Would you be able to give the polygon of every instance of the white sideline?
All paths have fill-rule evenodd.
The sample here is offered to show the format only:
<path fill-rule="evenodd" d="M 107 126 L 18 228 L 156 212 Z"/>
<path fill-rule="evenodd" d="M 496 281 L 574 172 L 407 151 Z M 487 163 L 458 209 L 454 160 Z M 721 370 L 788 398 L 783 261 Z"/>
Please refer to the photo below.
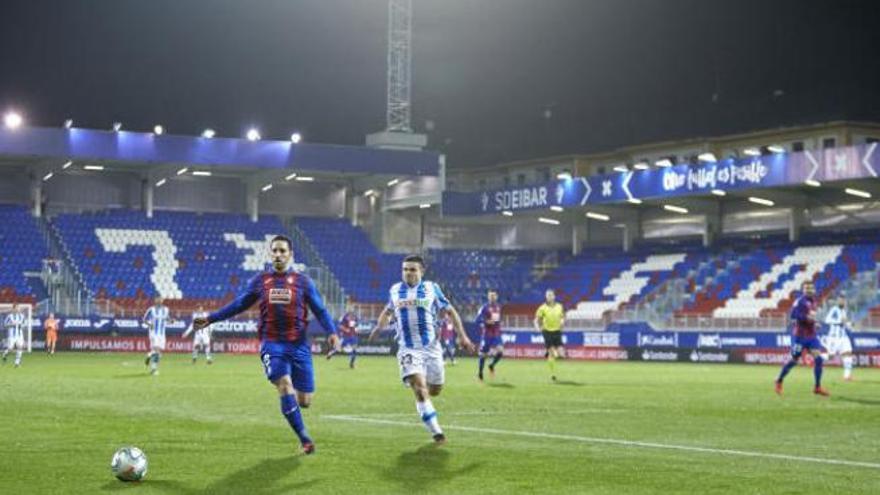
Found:
<path fill-rule="evenodd" d="M 606 444 L 622 446 L 673 450 L 747 457 L 775 459 L 822 464 L 850 466 L 880 469 L 880 463 L 820 458 L 782 454 L 702 447 L 616 439 L 534 432 L 451 425 L 443 425 L 444 429 L 503 435 L 564 440 L 587 443 Z M 390 420 L 347 415 L 322 415 L 322 418 L 334 420 L 422 428 L 420 423 Z"/>

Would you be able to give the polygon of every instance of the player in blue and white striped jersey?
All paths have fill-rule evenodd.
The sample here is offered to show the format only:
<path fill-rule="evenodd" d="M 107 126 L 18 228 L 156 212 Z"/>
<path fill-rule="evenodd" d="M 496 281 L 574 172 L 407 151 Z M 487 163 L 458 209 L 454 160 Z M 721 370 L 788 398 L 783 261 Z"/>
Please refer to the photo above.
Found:
<path fill-rule="evenodd" d="M 4 326 L 7 331 L 7 335 L 6 348 L 3 353 L 2 357 L 2 361 L 5 365 L 9 351 L 16 350 L 14 365 L 17 369 L 20 365 L 25 344 L 24 339 L 24 329 L 26 322 L 26 318 L 23 312 L 21 312 L 17 304 L 13 304 L 12 312 L 8 314 L 4 320 Z"/>
<path fill-rule="evenodd" d="M 396 321 L 396 331 L 399 348 L 397 353 L 401 380 L 412 389 L 416 399 L 417 412 L 437 444 L 445 443 L 446 438 L 437 420 L 437 414 L 429 396 L 439 396 L 445 380 L 444 365 L 437 324 L 440 313 L 445 313 L 452 321 L 461 346 L 472 351 L 473 345 L 464 331 L 459 314 L 446 298 L 439 286 L 433 282 L 423 279 L 425 261 L 419 256 L 411 255 L 404 259 L 402 265 L 402 281 L 393 285 L 389 292 L 389 301 L 379 317 L 376 326 L 368 337 L 371 341 L 378 332 L 388 324 L 393 315 Z"/>
<path fill-rule="evenodd" d="M 163 304 L 164 300 L 161 296 L 155 296 L 154 305 L 147 310 L 143 318 L 143 322 L 147 326 L 149 335 L 150 349 L 145 360 L 145 365 L 149 365 L 151 374 L 158 375 L 158 366 L 162 351 L 164 351 L 166 343 L 166 328 L 169 318 L 169 309 Z"/>
<path fill-rule="evenodd" d="M 844 380 L 848 381 L 852 380 L 852 372 L 854 361 L 852 342 L 848 327 L 848 320 L 845 305 L 845 299 L 840 298 L 837 305 L 832 307 L 825 316 L 825 323 L 828 329 L 828 333 L 822 338 L 824 347 L 828 350 L 826 359 L 840 354 L 844 372 Z"/>

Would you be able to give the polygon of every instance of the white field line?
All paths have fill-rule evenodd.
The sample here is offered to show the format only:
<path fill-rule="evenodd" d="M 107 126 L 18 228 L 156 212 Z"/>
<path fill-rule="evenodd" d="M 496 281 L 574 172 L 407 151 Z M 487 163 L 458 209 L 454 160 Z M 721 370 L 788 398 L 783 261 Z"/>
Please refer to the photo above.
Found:
<path fill-rule="evenodd" d="M 680 445 L 606 438 L 511 430 L 451 425 L 444 425 L 444 429 L 490 434 L 525 437 L 562 440 L 586 443 L 601 444 L 654 449 L 660 449 L 733 456 L 783 460 L 811 463 L 880 469 L 879 463 L 820 458 L 783 454 Z M 349 415 L 322 415 L 323 418 L 342 421 L 422 428 L 421 424 L 415 422 L 390 420 Z"/>
<path fill-rule="evenodd" d="M 503 411 L 464 411 L 460 412 L 444 412 L 443 417 L 458 416 L 491 416 L 534 415 L 537 411 L 521 411 L 517 412 Z M 572 415 L 591 414 L 611 414 L 624 412 L 624 409 L 599 408 L 585 408 L 585 409 L 566 411 L 552 411 L 555 415 L 564 414 Z M 382 418 L 405 417 L 409 418 L 414 417 L 414 413 L 360 413 L 355 416 L 343 415 L 347 417 L 370 418 Z M 325 418 L 329 415 L 321 415 Z M 335 415 L 328 416 L 335 418 Z"/>

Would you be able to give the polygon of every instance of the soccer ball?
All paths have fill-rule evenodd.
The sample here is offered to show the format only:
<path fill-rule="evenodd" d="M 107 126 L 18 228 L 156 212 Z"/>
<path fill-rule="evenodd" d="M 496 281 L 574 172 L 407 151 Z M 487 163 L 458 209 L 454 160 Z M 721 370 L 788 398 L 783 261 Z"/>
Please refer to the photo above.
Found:
<path fill-rule="evenodd" d="M 111 470 L 114 476 L 122 481 L 138 481 L 144 478 L 147 472 L 148 462 L 146 456 L 139 448 L 131 446 L 126 446 L 117 450 L 113 456 L 111 462 Z"/>

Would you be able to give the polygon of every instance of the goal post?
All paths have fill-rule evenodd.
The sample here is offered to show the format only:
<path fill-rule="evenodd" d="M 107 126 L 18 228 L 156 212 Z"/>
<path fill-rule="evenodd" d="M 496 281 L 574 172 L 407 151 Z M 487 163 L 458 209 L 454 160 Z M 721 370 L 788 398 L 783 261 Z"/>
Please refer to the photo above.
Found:
<path fill-rule="evenodd" d="M 33 330 L 33 305 L 28 303 L 17 303 L 18 308 L 25 315 L 25 320 L 24 337 L 26 341 L 27 352 L 32 352 Z M 13 310 L 13 303 L 0 303 L 0 328 L 2 328 L 2 333 L 0 333 L 0 338 L 3 342 L 4 350 L 8 344 L 7 339 L 8 332 L 5 323 L 6 318 Z"/>

